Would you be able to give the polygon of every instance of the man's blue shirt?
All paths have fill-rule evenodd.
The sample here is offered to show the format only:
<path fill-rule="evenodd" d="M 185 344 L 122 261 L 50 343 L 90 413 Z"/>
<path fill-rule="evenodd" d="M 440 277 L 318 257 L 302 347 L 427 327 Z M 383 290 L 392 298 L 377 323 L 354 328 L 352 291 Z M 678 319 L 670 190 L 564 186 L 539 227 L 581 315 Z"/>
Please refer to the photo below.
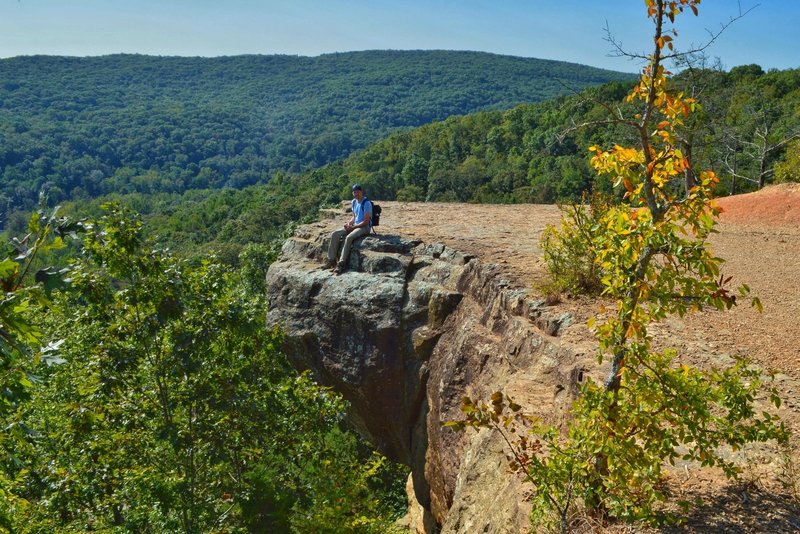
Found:
<path fill-rule="evenodd" d="M 362 223 L 366 217 L 366 213 L 370 215 L 370 223 L 369 227 L 372 228 L 372 202 L 365 198 L 360 203 L 355 199 L 352 200 L 352 211 L 355 217 L 354 221 L 356 225 Z"/>

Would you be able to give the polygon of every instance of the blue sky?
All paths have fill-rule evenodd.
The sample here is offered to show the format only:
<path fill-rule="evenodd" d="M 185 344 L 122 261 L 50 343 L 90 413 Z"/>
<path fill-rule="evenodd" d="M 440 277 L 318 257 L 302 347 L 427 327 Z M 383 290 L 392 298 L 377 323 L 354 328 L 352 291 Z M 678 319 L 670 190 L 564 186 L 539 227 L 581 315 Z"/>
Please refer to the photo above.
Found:
<path fill-rule="evenodd" d="M 215 0 L 0 0 L 0 57 L 37 54 L 85 56 L 125 52 L 158 55 L 209 56 L 248 54 L 316 55 L 328 52 L 375 49 L 427 49 L 478 50 L 510 55 L 561 60 L 624 71 L 637 72 L 641 64 L 622 58 L 608 57 L 610 45 L 604 41 L 606 21 L 616 38 L 627 48 L 635 52 L 647 51 L 651 26 L 644 16 L 643 0 Z M 718 57 L 726 68 L 755 62 L 765 68 L 800 68 L 800 0 L 705 0 L 700 6 L 700 18 L 687 13 L 679 19 L 679 46 L 705 42 L 709 30 L 716 30 L 742 9 L 755 9 L 726 30 L 708 51 L 710 58 Z"/>

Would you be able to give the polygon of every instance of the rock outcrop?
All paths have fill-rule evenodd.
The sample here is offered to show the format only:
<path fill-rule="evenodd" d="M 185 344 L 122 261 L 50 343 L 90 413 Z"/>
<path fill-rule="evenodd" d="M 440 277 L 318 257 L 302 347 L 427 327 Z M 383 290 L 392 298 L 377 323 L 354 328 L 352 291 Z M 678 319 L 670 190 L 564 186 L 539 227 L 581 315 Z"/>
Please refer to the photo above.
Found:
<path fill-rule="evenodd" d="M 462 396 L 485 399 L 495 391 L 504 391 L 532 412 L 553 421 L 558 418 L 575 393 L 586 355 L 557 336 L 572 321 L 569 315 L 555 313 L 529 291 L 512 288 L 495 267 L 445 246 L 391 235 L 371 235 L 354 244 L 347 271 L 339 276 L 321 268 L 332 224 L 320 223 L 301 227 L 283 247 L 281 258 L 271 266 L 267 277 L 269 301 L 268 324 L 281 325 L 286 333 L 286 350 L 295 367 L 311 370 L 320 382 L 337 390 L 351 403 L 353 424 L 384 454 L 411 467 L 417 532 L 520 532 L 528 529 L 528 509 L 521 497 L 520 480 L 508 472 L 501 436 L 491 431 L 454 432 L 442 427 L 442 423 L 459 417 Z"/>

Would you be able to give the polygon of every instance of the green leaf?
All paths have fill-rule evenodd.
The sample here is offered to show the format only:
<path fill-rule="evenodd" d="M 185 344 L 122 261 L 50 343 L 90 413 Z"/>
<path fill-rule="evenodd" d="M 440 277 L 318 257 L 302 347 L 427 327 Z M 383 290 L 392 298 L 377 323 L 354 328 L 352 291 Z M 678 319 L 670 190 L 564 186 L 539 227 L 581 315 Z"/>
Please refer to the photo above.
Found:
<path fill-rule="evenodd" d="M 35 282 L 40 283 L 49 299 L 52 295 L 52 292 L 56 290 L 64 291 L 68 285 L 65 280 L 65 275 L 70 272 L 68 268 L 57 269 L 52 267 L 38 270 L 35 274 Z"/>
<path fill-rule="evenodd" d="M 40 359 L 46 366 L 54 366 L 66 363 L 66 360 L 60 356 L 60 350 L 65 341 L 62 339 L 50 343 L 42 349 Z"/>
<path fill-rule="evenodd" d="M 18 272 L 19 264 L 9 258 L 0 261 L 0 279 L 7 280 L 15 276 Z"/>

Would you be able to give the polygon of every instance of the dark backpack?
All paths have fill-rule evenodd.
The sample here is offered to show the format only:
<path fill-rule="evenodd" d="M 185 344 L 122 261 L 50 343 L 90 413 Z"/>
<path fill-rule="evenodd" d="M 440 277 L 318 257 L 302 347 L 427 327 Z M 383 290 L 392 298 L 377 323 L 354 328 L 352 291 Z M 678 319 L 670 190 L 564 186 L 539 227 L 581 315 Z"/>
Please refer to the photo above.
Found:
<path fill-rule="evenodd" d="M 364 202 L 370 202 L 372 205 L 371 225 L 374 232 L 374 227 L 380 224 L 381 207 L 365 197 Z"/>
<path fill-rule="evenodd" d="M 373 202 L 372 205 L 372 213 L 371 222 L 373 226 L 378 226 L 380 223 L 381 207 Z"/>

